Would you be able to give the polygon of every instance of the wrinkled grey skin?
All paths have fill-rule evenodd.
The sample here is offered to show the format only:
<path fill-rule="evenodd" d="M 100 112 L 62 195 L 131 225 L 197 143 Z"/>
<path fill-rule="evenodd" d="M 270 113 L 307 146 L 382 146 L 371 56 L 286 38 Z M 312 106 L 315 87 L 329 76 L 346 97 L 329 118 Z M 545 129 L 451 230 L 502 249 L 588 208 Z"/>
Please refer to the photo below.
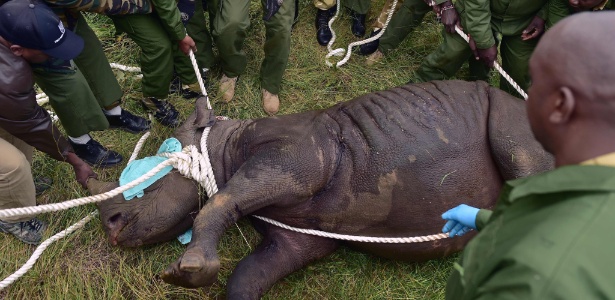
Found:
<path fill-rule="evenodd" d="M 220 121 L 215 124 L 208 139 L 209 152 L 219 191 L 199 209 L 197 184 L 173 172 L 147 190 L 145 197 L 128 201 L 117 198 L 99 204 L 101 219 L 112 244 L 133 247 L 172 239 L 190 226 L 195 214 L 193 239 L 185 253 L 161 275 L 166 282 L 187 287 L 200 287 L 215 283 L 220 265 L 216 250 L 221 234 L 240 218 L 254 214 L 270 218 L 292 226 L 350 235 L 385 237 L 413 237 L 439 233 L 444 223 L 440 216 L 445 211 L 462 203 L 483 208 L 493 207 L 504 180 L 535 174 L 552 168 L 552 159 L 532 137 L 526 117 L 524 102 L 481 82 L 444 81 L 405 86 L 362 96 L 324 110 L 253 120 Z M 252 224 L 264 237 L 256 250 L 240 262 L 229 279 L 227 297 L 234 299 L 253 299 L 261 297 L 275 282 L 311 262 L 328 255 L 341 245 L 341 241 L 296 233 L 273 226 L 251 217 Z M 344 243 L 357 249 L 387 258 L 420 261 L 445 256 L 461 250 L 472 234 L 462 237 L 419 243 L 404 244 Z M 182 143 L 198 145 L 206 113 L 202 104 L 174 134 Z M 93 193 L 110 189 L 115 185 L 93 181 L 90 185 Z"/>

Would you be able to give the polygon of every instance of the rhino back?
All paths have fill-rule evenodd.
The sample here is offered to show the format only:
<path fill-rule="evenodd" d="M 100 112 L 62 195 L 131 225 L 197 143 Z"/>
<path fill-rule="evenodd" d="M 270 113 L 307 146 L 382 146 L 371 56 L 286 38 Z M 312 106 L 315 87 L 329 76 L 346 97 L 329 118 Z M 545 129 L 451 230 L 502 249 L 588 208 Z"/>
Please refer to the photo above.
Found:
<path fill-rule="evenodd" d="M 447 81 L 410 85 L 365 95 L 323 111 L 312 121 L 316 129 L 334 140 L 337 165 L 326 187 L 307 202 L 295 207 L 264 212 L 274 218 L 302 227 L 306 226 L 343 234 L 389 237 L 419 236 L 438 233 L 443 225 L 440 215 L 447 209 L 461 202 L 480 207 L 490 207 L 498 196 L 502 181 L 490 152 L 487 130 L 489 103 L 488 85 L 480 82 Z M 446 241 L 446 247 L 439 246 L 441 242 L 403 245 L 355 244 L 358 248 L 386 256 L 397 253 L 395 258 L 424 259 L 416 255 L 428 253 L 428 258 L 442 256 L 459 249 L 466 239 Z"/>

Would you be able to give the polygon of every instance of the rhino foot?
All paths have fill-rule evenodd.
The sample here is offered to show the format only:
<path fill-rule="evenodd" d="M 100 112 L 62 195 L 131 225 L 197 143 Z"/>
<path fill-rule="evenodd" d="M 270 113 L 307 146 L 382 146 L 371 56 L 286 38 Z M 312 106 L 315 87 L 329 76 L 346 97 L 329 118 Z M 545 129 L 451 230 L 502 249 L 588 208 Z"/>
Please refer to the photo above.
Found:
<path fill-rule="evenodd" d="M 188 250 L 183 256 L 173 263 L 161 274 L 161 278 L 167 283 L 188 288 L 195 288 L 208 286 L 215 283 L 220 266 L 220 262 L 217 258 L 208 260 L 201 254 Z"/>

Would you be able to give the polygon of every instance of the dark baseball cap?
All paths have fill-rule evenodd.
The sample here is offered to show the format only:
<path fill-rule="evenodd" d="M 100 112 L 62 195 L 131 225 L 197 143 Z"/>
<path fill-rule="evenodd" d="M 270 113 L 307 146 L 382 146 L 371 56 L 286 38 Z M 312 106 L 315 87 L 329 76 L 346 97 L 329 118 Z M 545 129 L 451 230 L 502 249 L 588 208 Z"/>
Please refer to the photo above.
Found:
<path fill-rule="evenodd" d="M 68 60 L 72 59 L 79 55 L 84 47 L 84 43 L 83 39 L 64 27 L 58 16 L 47 5 L 35 0 L 11 0 L 0 7 L 0 35 L 9 42 L 30 49 L 40 50 L 51 57 Z"/>

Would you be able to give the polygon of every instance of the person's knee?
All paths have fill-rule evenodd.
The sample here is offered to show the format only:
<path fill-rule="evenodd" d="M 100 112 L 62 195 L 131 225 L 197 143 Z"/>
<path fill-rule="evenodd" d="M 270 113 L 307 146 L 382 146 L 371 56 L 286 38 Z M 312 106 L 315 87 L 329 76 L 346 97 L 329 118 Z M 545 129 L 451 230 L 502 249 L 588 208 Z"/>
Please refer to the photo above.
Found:
<path fill-rule="evenodd" d="M 24 154 L 15 147 L 8 147 L 5 149 L 3 149 L 2 154 L 3 158 L 0 163 L 0 176 L 9 176 L 12 174 L 18 173 L 30 168 L 30 165 Z"/>

